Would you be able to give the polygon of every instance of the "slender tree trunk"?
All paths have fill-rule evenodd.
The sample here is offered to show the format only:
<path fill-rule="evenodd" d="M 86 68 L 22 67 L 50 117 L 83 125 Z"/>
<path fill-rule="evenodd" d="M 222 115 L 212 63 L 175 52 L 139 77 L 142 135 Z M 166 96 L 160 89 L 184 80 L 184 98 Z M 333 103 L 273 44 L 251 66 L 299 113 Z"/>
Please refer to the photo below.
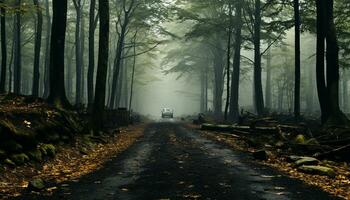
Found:
<path fill-rule="evenodd" d="M 44 74 L 44 87 L 43 98 L 47 98 L 49 94 L 50 82 L 49 77 L 50 79 L 50 46 L 51 30 L 52 26 L 51 21 L 50 11 L 49 0 L 46 0 L 45 2 L 45 6 L 46 24 L 46 28 L 47 28 L 46 32 L 45 51 L 45 55 Z"/>
<path fill-rule="evenodd" d="M 231 52 L 232 28 L 233 30 L 232 17 L 232 6 L 230 3 L 229 8 L 229 13 L 230 21 L 228 33 L 227 51 L 227 55 L 226 70 L 227 70 L 226 74 L 227 78 L 226 87 L 226 102 L 224 116 L 224 118 L 225 122 L 228 118 L 228 114 L 230 101 L 230 68 Z"/>
<path fill-rule="evenodd" d="M 117 89 L 117 88 L 119 73 L 121 67 L 123 50 L 124 45 L 125 35 L 127 29 L 128 23 L 128 19 L 126 18 L 121 29 L 120 37 L 118 39 L 116 54 L 115 61 L 113 76 L 111 94 L 111 98 L 109 107 L 113 108 L 114 107 Z"/>
<path fill-rule="evenodd" d="M 53 14 L 51 42 L 50 41 L 51 46 L 50 55 L 50 86 L 49 93 L 48 102 L 59 108 L 66 108 L 70 106 L 70 105 L 66 97 L 65 89 L 64 74 L 65 76 L 64 69 L 65 71 L 64 64 L 65 36 L 66 34 L 67 12 L 67 0 L 53 0 Z"/>
<path fill-rule="evenodd" d="M 136 62 L 136 41 L 137 31 L 134 36 L 133 47 L 133 56 L 134 54 L 133 58 L 132 73 L 131 80 L 130 93 L 129 106 L 129 110 L 131 113 L 132 105 L 133 96 L 134 86 L 135 72 Z"/>
<path fill-rule="evenodd" d="M 266 64 L 266 92 L 265 96 L 266 104 L 266 109 L 270 109 L 269 110 L 272 108 L 271 89 L 271 78 L 272 80 L 271 73 L 272 69 L 271 68 L 271 58 L 272 60 L 271 54 L 271 50 L 269 49 L 267 53 Z"/>
<path fill-rule="evenodd" d="M 37 23 L 35 41 L 35 52 L 34 59 L 33 78 L 32 95 L 38 97 L 39 95 L 39 91 L 40 71 L 40 63 L 41 43 L 42 35 L 43 17 L 42 12 L 40 7 L 39 0 L 33 0 L 33 2 L 36 8 L 37 12 Z"/>
<path fill-rule="evenodd" d="M 14 44 L 15 42 L 14 63 L 14 93 L 16 94 L 20 94 L 21 92 L 21 69 L 22 71 L 21 62 L 21 13 L 20 9 L 21 5 L 21 0 L 16 0 L 16 4 L 15 4 L 17 9 L 15 17 L 16 21 L 15 26 L 15 31 L 14 36 L 15 34 L 15 39 Z"/>
<path fill-rule="evenodd" d="M 262 86 L 261 73 L 261 53 L 260 49 L 261 29 L 261 4 L 260 0 L 255 0 L 254 27 L 254 93 L 255 93 L 254 97 L 255 103 L 255 108 L 258 115 L 263 115 L 264 113 L 264 102 Z"/>
<path fill-rule="evenodd" d="M 300 116 L 300 78 L 301 74 L 300 51 L 300 21 L 299 4 L 299 0 L 294 0 L 294 12 L 295 32 L 295 81 L 294 86 L 295 84 L 294 93 L 294 115 L 297 120 Z"/>
<path fill-rule="evenodd" d="M 214 113 L 216 117 L 222 117 L 222 100 L 224 81 L 224 64 L 223 62 L 224 60 L 222 52 L 219 50 L 215 50 L 214 67 L 214 88 L 213 105 Z"/>
<path fill-rule="evenodd" d="M 82 14 L 81 23 L 81 42 L 81 76 L 81 103 L 84 103 L 86 98 L 85 97 L 85 76 L 85 64 L 84 60 L 85 46 L 85 20 Z"/>
<path fill-rule="evenodd" d="M 242 29 L 242 4 L 241 0 L 237 2 L 236 3 L 236 11 L 235 38 L 235 42 L 233 64 L 232 80 L 231 85 L 231 92 L 230 107 L 230 111 L 229 116 L 230 120 L 236 121 L 238 119 L 239 115 L 239 91 L 240 67 L 241 55 L 242 33 L 241 35 Z"/>
<path fill-rule="evenodd" d="M 74 51 L 75 49 L 73 44 L 69 52 L 69 55 L 67 57 L 67 90 L 67 98 L 72 102 L 74 102 L 73 89 L 73 77 L 74 73 L 73 68 L 73 59 Z"/>
<path fill-rule="evenodd" d="M 323 23 L 325 20 L 325 10 L 324 1 L 320 0 L 316 0 L 317 8 L 317 43 L 316 64 L 316 74 L 317 82 L 318 96 L 321 109 L 322 122 L 325 123 L 329 116 L 328 107 L 327 91 L 325 79 L 324 66 L 325 64 L 324 59 L 325 53 L 324 55 L 325 49 L 325 28 Z"/>
<path fill-rule="evenodd" d="M 347 70 L 348 69 L 344 69 L 343 76 L 343 96 L 342 94 L 343 100 L 343 112 L 347 113 L 348 111 L 349 104 L 348 99 L 349 101 L 348 97 L 349 93 L 348 92 L 348 84 L 349 80 Z"/>
<path fill-rule="evenodd" d="M 94 91 L 94 77 L 95 59 L 94 51 L 95 45 L 95 36 L 94 38 L 96 26 L 95 23 L 95 12 L 96 0 L 90 0 L 90 4 L 89 23 L 89 51 L 88 72 L 87 85 L 88 103 L 88 107 L 90 108 L 93 102 Z"/>
<path fill-rule="evenodd" d="M 4 7 L 1 7 L 0 10 L 1 18 L 0 16 L 1 42 L 1 59 L 2 57 L 1 64 L 1 68 L 0 87 L 0 93 L 5 93 L 6 80 L 7 64 L 7 55 L 6 28 L 6 11 Z M 0 3 L 3 4 L 5 0 L 1 0 Z"/>
<path fill-rule="evenodd" d="M 96 84 L 95 95 L 92 113 L 91 123 L 94 134 L 97 134 L 99 130 L 103 127 L 103 120 L 105 105 L 106 83 L 108 65 L 109 45 L 109 0 L 99 0 L 99 13 L 100 17 L 99 44 L 98 64 L 97 73 Z"/>
<path fill-rule="evenodd" d="M 82 59 L 81 54 L 81 25 L 82 9 L 81 0 L 74 0 L 74 3 L 76 11 L 76 16 L 75 43 L 76 49 L 75 47 L 76 65 L 76 95 L 75 104 L 77 105 L 81 104 L 81 90 L 82 76 L 81 71 L 82 73 L 81 67 L 82 69 L 82 62 L 81 64 Z"/>

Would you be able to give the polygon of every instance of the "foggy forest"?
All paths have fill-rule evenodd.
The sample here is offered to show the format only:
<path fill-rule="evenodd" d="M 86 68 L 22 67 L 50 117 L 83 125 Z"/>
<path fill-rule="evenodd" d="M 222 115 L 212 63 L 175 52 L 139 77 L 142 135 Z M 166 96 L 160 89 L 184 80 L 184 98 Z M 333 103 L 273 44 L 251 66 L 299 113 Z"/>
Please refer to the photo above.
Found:
<path fill-rule="evenodd" d="M 190 199 L 308 199 L 350 199 L 350 0 L 345 0 L 0 0 L 0 199 L 70 199 L 74 200 L 137 199 L 155 200 Z"/>

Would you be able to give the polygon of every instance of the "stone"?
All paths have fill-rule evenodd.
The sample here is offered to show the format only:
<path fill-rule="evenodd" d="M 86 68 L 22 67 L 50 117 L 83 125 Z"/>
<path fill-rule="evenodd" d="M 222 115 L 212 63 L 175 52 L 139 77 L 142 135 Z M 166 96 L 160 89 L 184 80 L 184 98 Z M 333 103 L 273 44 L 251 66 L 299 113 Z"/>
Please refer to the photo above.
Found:
<path fill-rule="evenodd" d="M 39 191 L 45 188 L 45 184 L 43 180 L 38 178 L 38 179 L 31 180 L 28 185 L 28 189 L 31 191 Z"/>
<path fill-rule="evenodd" d="M 4 163 L 12 167 L 15 167 L 17 165 L 10 159 L 8 158 L 4 160 Z"/>
<path fill-rule="evenodd" d="M 268 158 L 267 152 L 264 150 L 261 150 L 253 152 L 253 157 L 258 160 L 267 160 Z"/>
<path fill-rule="evenodd" d="M 298 166 L 298 170 L 302 171 L 302 172 L 311 174 L 327 176 L 333 178 L 336 176 L 336 172 L 331 168 L 322 166 L 314 165 L 304 165 L 299 167 Z"/>
<path fill-rule="evenodd" d="M 320 163 L 320 161 L 315 158 L 311 157 L 299 157 L 301 158 L 297 160 L 293 163 L 297 166 L 306 165 L 316 165 Z"/>
<path fill-rule="evenodd" d="M 26 154 L 22 153 L 20 154 L 14 154 L 10 156 L 11 160 L 18 165 L 22 165 L 27 162 L 29 161 L 29 157 Z"/>
<path fill-rule="evenodd" d="M 42 152 L 38 149 L 34 149 L 36 150 L 32 150 L 27 153 L 27 154 L 29 157 L 29 158 L 38 162 L 41 162 L 42 160 Z"/>

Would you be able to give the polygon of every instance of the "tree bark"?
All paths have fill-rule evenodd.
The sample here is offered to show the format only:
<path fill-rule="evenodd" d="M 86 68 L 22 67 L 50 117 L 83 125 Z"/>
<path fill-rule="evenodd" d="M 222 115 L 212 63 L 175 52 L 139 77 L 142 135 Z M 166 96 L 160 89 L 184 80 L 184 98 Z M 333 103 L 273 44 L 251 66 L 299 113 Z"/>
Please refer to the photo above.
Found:
<path fill-rule="evenodd" d="M 136 61 L 136 41 L 137 31 L 134 36 L 133 45 L 133 61 L 132 70 L 131 81 L 129 103 L 129 110 L 131 113 L 132 105 L 133 96 L 134 86 L 135 73 Z"/>
<path fill-rule="evenodd" d="M 48 102 L 59 108 L 66 108 L 70 106 L 70 105 L 66 97 L 65 89 L 64 74 L 65 69 L 64 66 L 64 61 L 65 39 L 66 32 L 67 14 L 67 0 L 53 0 L 53 16 L 50 47 L 50 86 L 49 93 Z"/>
<path fill-rule="evenodd" d="M 229 28 L 228 32 L 227 51 L 227 55 L 226 70 L 227 70 L 226 74 L 227 78 L 226 87 L 226 102 L 224 116 L 224 120 L 226 120 L 228 119 L 228 115 L 230 100 L 230 69 L 231 51 L 231 45 L 233 24 L 232 23 L 232 6 L 233 5 L 229 4 Z"/>
<path fill-rule="evenodd" d="M 271 75 L 272 75 L 271 72 L 272 71 L 271 66 L 271 62 L 272 58 L 271 55 L 271 51 L 270 48 L 267 52 L 266 63 L 266 88 L 265 92 L 266 92 L 265 96 L 266 104 L 266 109 L 268 110 L 272 109 L 272 101 L 271 96 L 272 98 L 271 85 L 272 78 Z"/>
<path fill-rule="evenodd" d="M 242 19 L 242 4 L 241 0 L 237 2 L 236 3 L 236 11 L 235 38 L 235 42 L 233 64 L 233 68 L 231 86 L 231 92 L 230 107 L 229 118 L 234 121 L 238 120 L 239 114 L 239 95 L 240 65 L 241 57 L 242 33 L 242 28 L 243 24 Z"/>
<path fill-rule="evenodd" d="M 81 42 L 81 23 L 82 11 L 82 7 L 81 0 L 73 0 L 76 11 L 76 16 L 75 43 L 76 49 L 75 47 L 76 65 L 76 95 L 75 104 L 77 105 L 81 104 L 81 90 L 82 76 L 81 71 L 82 73 L 82 67 Z"/>
<path fill-rule="evenodd" d="M 95 45 L 95 38 L 94 36 L 96 27 L 95 22 L 95 14 L 96 0 L 90 0 L 90 4 L 89 23 L 89 53 L 88 70 L 87 85 L 88 103 L 88 107 L 90 108 L 93 102 L 94 90 L 94 85 L 95 57 L 94 51 Z"/>
<path fill-rule="evenodd" d="M 223 94 L 224 78 L 224 64 L 223 51 L 219 49 L 215 49 L 214 52 L 214 78 L 213 103 L 214 115 L 219 118 L 222 117 L 222 98 Z"/>
<path fill-rule="evenodd" d="M 49 0 L 46 0 L 45 3 L 45 8 L 46 24 L 46 28 L 47 28 L 46 32 L 45 51 L 45 55 L 44 74 L 44 87 L 43 98 L 47 98 L 49 94 L 49 88 L 50 90 L 49 84 L 50 86 L 50 79 L 49 81 L 50 75 L 50 46 L 51 30 L 52 26 L 51 19 L 50 11 Z"/>
<path fill-rule="evenodd" d="M 16 21 L 15 26 L 15 34 L 14 32 L 15 37 L 14 44 L 15 42 L 14 57 L 14 93 L 16 94 L 20 94 L 21 92 L 21 74 L 22 68 L 21 64 L 22 60 L 21 55 L 21 13 L 20 9 L 21 5 L 21 0 L 16 0 L 16 12 L 15 17 Z"/>
<path fill-rule="evenodd" d="M 117 91 L 118 79 L 122 61 L 122 57 L 123 49 L 124 45 L 125 35 L 129 21 L 129 19 L 127 18 L 125 18 L 123 25 L 121 28 L 120 36 L 118 39 L 116 54 L 115 61 L 113 76 L 111 94 L 111 98 L 109 107 L 112 108 L 113 108 L 116 102 L 116 95 Z"/>
<path fill-rule="evenodd" d="M 261 30 L 261 4 L 260 0 L 255 0 L 254 23 L 254 92 L 255 108 L 258 115 L 263 115 L 264 113 L 264 102 L 262 85 L 261 72 L 261 52 L 260 48 Z"/>
<path fill-rule="evenodd" d="M 43 17 L 42 12 L 40 7 L 39 0 L 33 0 L 33 2 L 36 8 L 37 16 L 37 22 L 36 31 L 34 53 L 35 51 L 34 59 L 33 78 L 32 95 L 36 97 L 40 96 L 39 95 L 39 90 L 40 70 L 40 63 L 41 43 L 42 35 Z"/>
<path fill-rule="evenodd" d="M 2 57 L 1 64 L 1 68 L 0 87 L 0 93 L 5 93 L 6 80 L 7 62 L 7 55 L 6 28 L 6 11 L 4 7 L 1 7 L 0 11 L 1 17 L 0 16 L 1 42 L 1 59 Z M 3 4 L 5 0 L 1 0 L 0 3 Z"/>
<path fill-rule="evenodd" d="M 300 19 L 299 4 L 299 0 L 294 0 L 294 13 L 295 33 L 295 80 L 294 87 L 295 85 L 294 92 L 294 115 L 297 120 L 300 116 L 300 83 L 301 69 L 300 56 Z"/>
<path fill-rule="evenodd" d="M 103 126 L 103 121 L 105 105 L 106 83 L 108 66 L 109 46 L 109 0 L 99 0 L 100 27 L 99 30 L 99 46 L 98 63 L 96 83 L 95 95 L 91 118 L 92 129 L 94 134 L 98 134 L 98 132 Z"/>

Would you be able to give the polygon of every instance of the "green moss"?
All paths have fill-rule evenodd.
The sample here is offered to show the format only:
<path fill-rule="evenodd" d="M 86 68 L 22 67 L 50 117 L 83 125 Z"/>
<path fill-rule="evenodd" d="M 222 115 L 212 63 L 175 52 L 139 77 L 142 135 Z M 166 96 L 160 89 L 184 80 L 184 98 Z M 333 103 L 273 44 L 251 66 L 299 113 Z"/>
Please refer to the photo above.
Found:
<path fill-rule="evenodd" d="M 29 157 L 25 154 L 23 153 L 19 154 L 10 155 L 12 156 L 10 157 L 12 161 L 16 163 L 17 165 L 21 165 L 29 161 Z"/>
<path fill-rule="evenodd" d="M 297 135 L 295 139 L 295 142 L 299 144 L 305 144 L 306 141 L 305 136 L 300 134 L 301 135 Z"/>

